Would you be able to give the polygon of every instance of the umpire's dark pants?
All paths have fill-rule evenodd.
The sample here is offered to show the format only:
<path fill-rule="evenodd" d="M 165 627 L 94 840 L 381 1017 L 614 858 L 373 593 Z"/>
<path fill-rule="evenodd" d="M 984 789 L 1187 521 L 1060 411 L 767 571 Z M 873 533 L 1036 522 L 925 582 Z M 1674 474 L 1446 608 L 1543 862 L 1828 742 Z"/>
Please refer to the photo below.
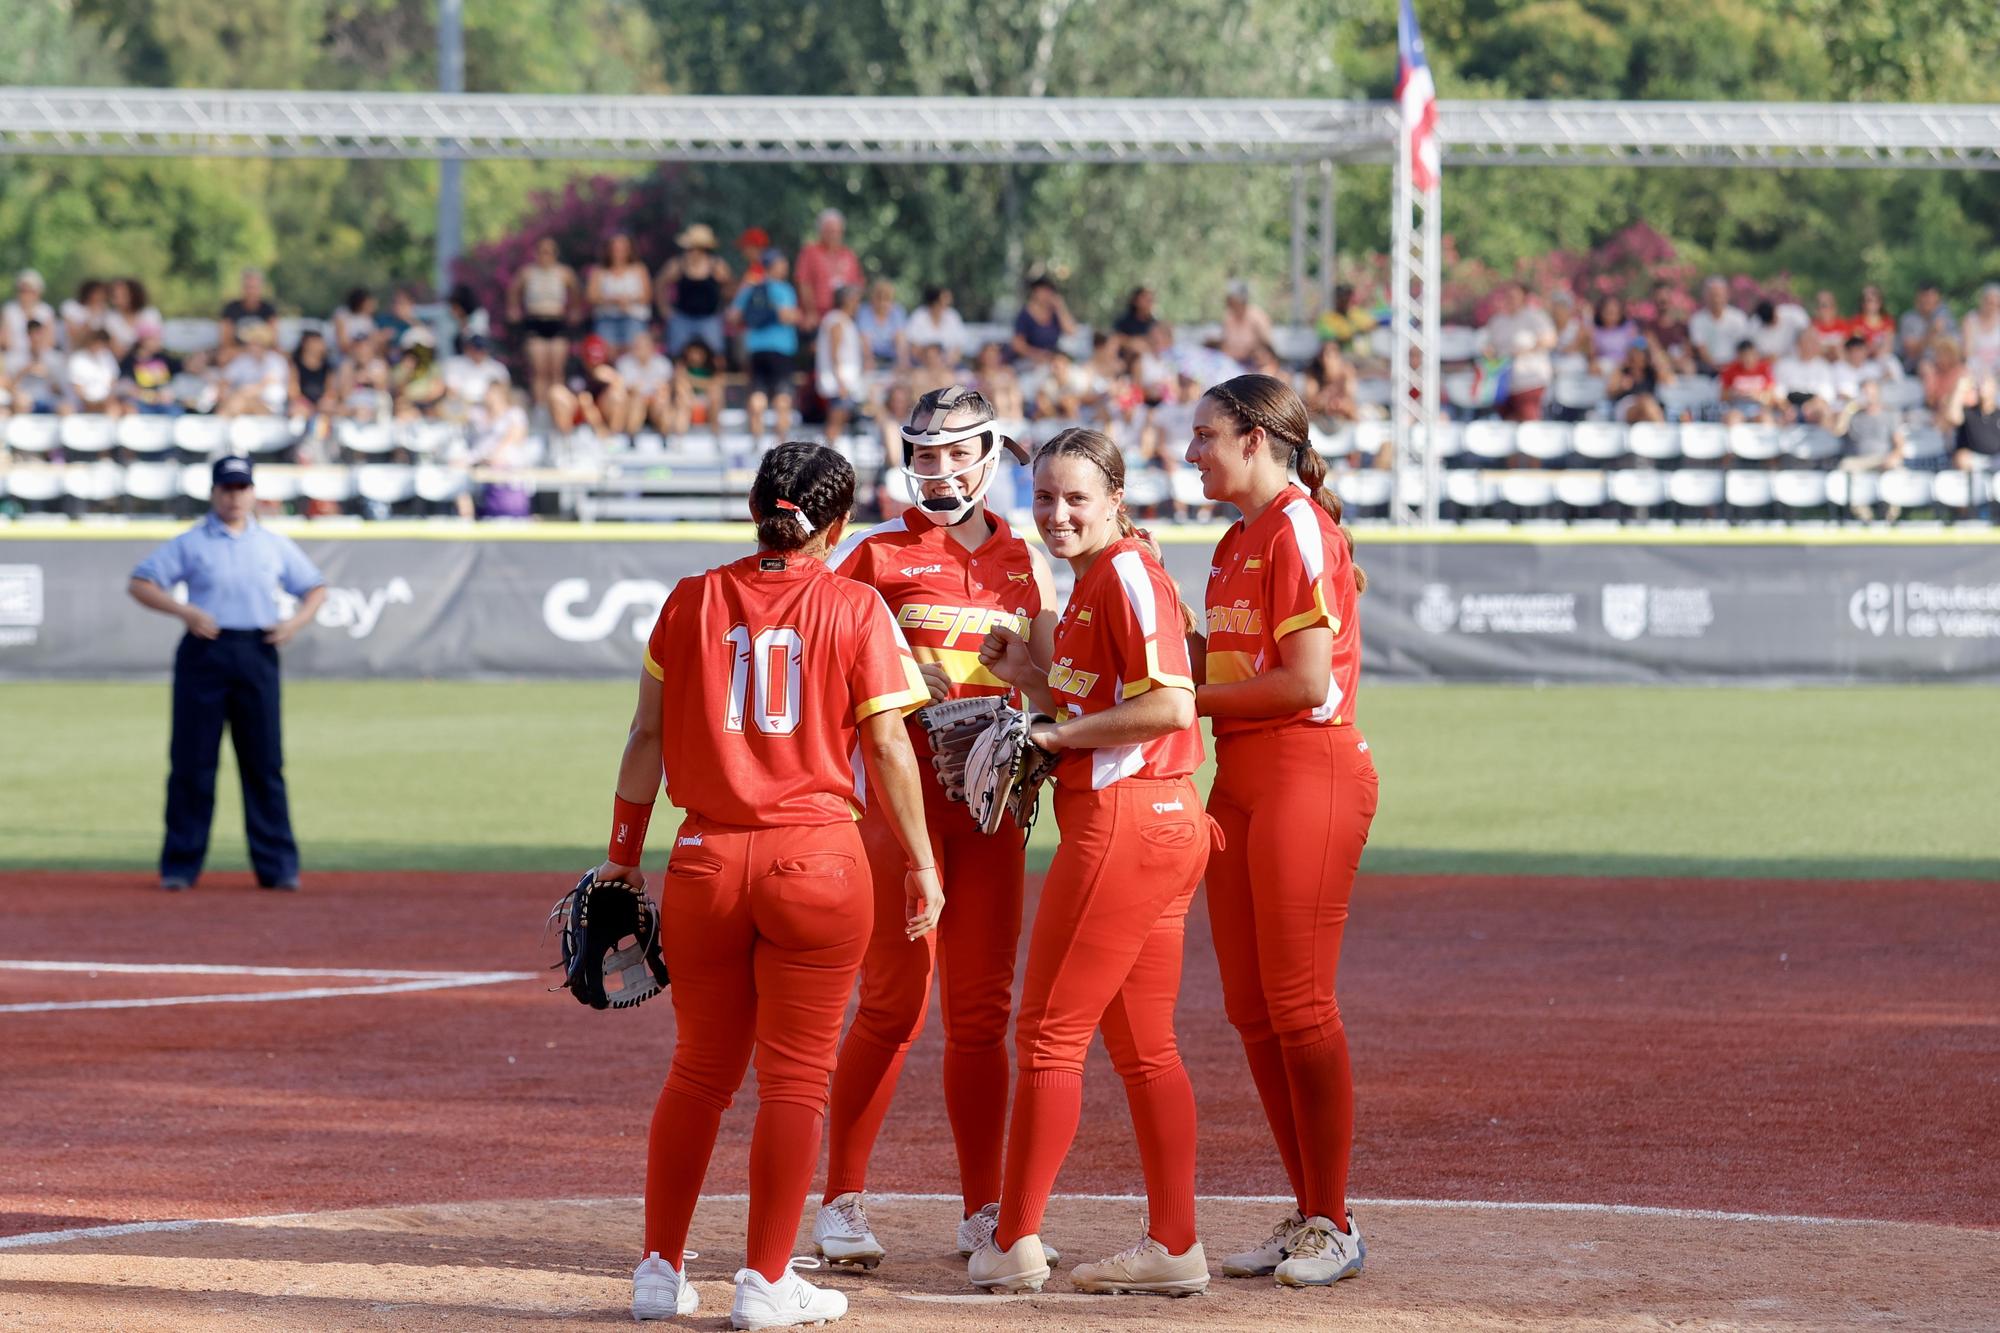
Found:
<path fill-rule="evenodd" d="M 225 723 L 231 734 L 240 774 L 250 858 L 260 884 L 273 885 L 297 878 L 299 859 L 289 820 L 280 731 L 280 678 L 278 652 L 258 630 L 223 630 L 214 641 L 186 635 L 177 649 L 174 669 L 172 734 L 166 808 L 166 834 L 160 861 L 161 878 L 198 879 L 205 858 L 212 819 L 220 742 Z"/>

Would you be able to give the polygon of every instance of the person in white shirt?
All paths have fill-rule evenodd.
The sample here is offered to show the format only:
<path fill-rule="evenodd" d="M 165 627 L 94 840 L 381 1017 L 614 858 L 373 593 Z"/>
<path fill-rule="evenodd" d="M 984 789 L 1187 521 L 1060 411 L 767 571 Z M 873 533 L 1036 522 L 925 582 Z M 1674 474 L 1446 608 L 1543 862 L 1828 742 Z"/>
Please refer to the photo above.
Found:
<path fill-rule="evenodd" d="M 237 334 L 240 350 L 223 367 L 223 398 L 218 410 L 220 415 L 284 415 L 288 407 L 290 387 L 290 363 L 275 347 L 275 332 L 269 323 L 259 321 L 240 324 Z"/>
<path fill-rule="evenodd" d="M 1802 306 L 1789 302 L 1780 303 L 1767 300 L 1759 303 L 1752 314 L 1747 337 L 1756 344 L 1763 355 L 1774 360 L 1782 360 L 1795 348 L 1801 331 L 1812 327 L 1812 317 Z"/>
<path fill-rule="evenodd" d="M 463 354 L 448 358 L 442 368 L 446 390 L 462 409 L 475 408 L 487 401 L 489 388 L 495 384 L 511 386 L 511 376 L 506 366 L 491 354 L 490 341 L 482 336 L 475 335 L 465 339 Z"/>
<path fill-rule="evenodd" d="M 114 396 L 120 372 L 118 360 L 105 330 L 98 328 L 85 331 L 81 345 L 67 358 L 66 377 L 70 391 L 79 412 L 109 415 L 121 415 L 124 405 Z"/>
<path fill-rule="evenodd" d="M 1720 277 L 1710 277 L 1703 283 L 1703 305 L 1690 317 L 1687 328 L 1688 338 L 1699 370 L 1704 374 L 1715 375 L 1735 358 L 1739 345 L 1749 336 L 1750 328 L 1748 314 L 1729 303 L 1727 281 Z"/>
<path fill-rule="evenodd" d="M 628 350 L 615 362 L 615 368 L 626 389 L 625 419 L 620 428 L 625 434 L 637 434 L 649 424 L 662 435 L 672 434 L 676 424 L 674 370 L 673 363 L 660 353 L 651 331 L 641 328 L 633 334 Z"/>
<path fill-rule="evenodd" d="M 863 374 L 865 352 L 855 316 L 861 304 L 862 290 L 857 283 L 836 288 L 832 309 L 822 317 L 815 341 L 815 386 L 827 409 L 826 439 L 833 442 L 843 437 L 848 423 L 861 411 L 865 401 Z"/>
<path fill-rule="evenodd" d="M 1499 289 L 1497 309 L 1480 331 L 1480 343 L 1487 356 L 1509 358 L 1508 396 L 1500 407 L 1500 417 L 1510 421 L 1536 421 L 1541 419 L 1543 400 L 1554 377 L 1553 352 L 1559 338 L 1555 325 L 1546 312 L 1526 304 L 1525 292 L 1519 283 L 1508 282 Z"/>
<path fill-rule="evenodd" d="M 1819 335 L 1809 324 L 1797 336 L 1793 351 L 1777 361 L 1773 368 L 1773 377 L 1778 391 L 1787 399 L 1800 420 L 1809 424 L 1819 424 L 1828 418 L 1838 395 L 1834 365 L 1825 359 Z"/>
<path fill-rule="evenodd" d="M 15 282 L 15 298 L 0 307 L 0 353 L 4 353 L 7 372 L 14 375 L 29 358 L 28 324 L 38 321 L 53 330 L 57 327 L 55 310 L 43 297 L 46 283 L 35 269 L 20 270 Z"/>
<path fill-rule="evenodd" d="M 150 303 L 147 290 L 140 278 L 127 277 L 114 279 L 108 285 L 108 306 L 104 319 L 104 327 L 111 337 L 112 350 L 121 358 L 128 354 L 140 338 L 140 329 L 146 325 L 161 326 L 163 321 L 158 309 Z"/>
<path fill-rule="evenodd" d="M 1900 363 L 1885 346 L 1878 354 L 1870 355 L 1870 342 L 1859 334 L 1848 337 L 1842 346 L 1840 359 L 1833 362 L 1835 406 L 1845 406 L 1859 399 L 1866 384 L 1873 383 L 1884 385 L 1901 380 L 1904 376 Z"/>
<path fill-rule="evenodd" d="M 946 367 L 956 367 L 963 357 L 967 343 L 967 333 L 963 320 L 953 305 L 954 295 L 947 287 L 931 287 L 924 292 L 922 304 L 909 315 L 904 331 L 905 341 L 913 353 L 930 346 L 939 347 Z"/>

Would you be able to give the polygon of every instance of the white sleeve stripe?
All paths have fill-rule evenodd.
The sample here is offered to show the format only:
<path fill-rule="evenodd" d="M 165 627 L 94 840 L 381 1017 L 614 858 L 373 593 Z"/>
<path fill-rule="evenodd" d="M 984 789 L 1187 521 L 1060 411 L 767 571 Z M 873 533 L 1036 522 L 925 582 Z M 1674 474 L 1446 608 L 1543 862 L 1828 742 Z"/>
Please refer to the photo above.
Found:
<path fill-rule="evenodd" d="M 907 527 L 907 513 L 880 523 L 847 537 L 827 558 L 828 568 L 837 572 L 859 546 L 873 537 L 887 534 L 894 529 Z"/>
<path fill-rule="evenodd" d="M 882 613 L 896 642 L 905 652 L 909 652 L 909 646 L 892 612 L 878 590 L 871 585 L 864 584 L 876 602 Z"/>
<path fill-rule="evenodd" d="M 1287 505 L 1284 512 L 1290 523 L 1292 532 L 1309 579 L 1316 581 L 1322 577 L 1325 566 L 1325 549 L 1318 524 L 1312 512 L 1314 501 L 1302 498 Z"/>
<path fill-rule="evenodd" d="M 1152 585 L 1142 557 L 1138 552 L 1128 550 L 1113 556 L 1113 566 L 1128 601 L 1137 616 L 1144 636 L 1150 640 L 1156 636 L 1156 610 Z"/>

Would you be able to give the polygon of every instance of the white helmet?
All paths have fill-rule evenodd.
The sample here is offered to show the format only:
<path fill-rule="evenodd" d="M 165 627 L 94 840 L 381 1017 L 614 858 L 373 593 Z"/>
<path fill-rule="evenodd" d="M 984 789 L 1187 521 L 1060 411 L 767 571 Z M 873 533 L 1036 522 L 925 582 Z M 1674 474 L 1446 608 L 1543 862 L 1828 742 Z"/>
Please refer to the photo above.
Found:
<path fill-rule="evenodd" d="M 997 474 L 1002 448 L 1024 465 L 1030 460 L 1025 447 L 994 429 L 995 413 L 990 403 L 977 391 L 959 384 L 928 392 L 919 400 L 900 436 L 908 449 L 943 446 L 978 439 L 984 443 L 979 458 L 964 467 L 938 474 L 922 474 L 907 463 L 901 469 L 913 484 L 916 500 L 915 509 L 936 525 L 953 526 L 970 518 Z M 947 495 L 925 496 L 924 487 L 943 481 L 951 487 Z M 947 427 L 946 422 L 955 415 L 971 418 L 963 424 Z"/>

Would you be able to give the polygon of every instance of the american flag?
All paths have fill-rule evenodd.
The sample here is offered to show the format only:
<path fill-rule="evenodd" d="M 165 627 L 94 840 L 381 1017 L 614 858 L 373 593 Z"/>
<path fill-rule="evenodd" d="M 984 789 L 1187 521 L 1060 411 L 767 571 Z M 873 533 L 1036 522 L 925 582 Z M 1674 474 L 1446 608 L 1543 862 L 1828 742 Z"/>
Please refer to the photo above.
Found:
<path fill-rule="evenodd" d="M 1436 133 L 1437 115 L 1435 88 L 1411 0 L 1401 0 L 1398 27 L 1398 70 L 1396 91 L 1408 144 L 1412 184 L 1420 192 L 1428 192 L 1439 183 L 1441 172 L 1440 151 Z"/>

